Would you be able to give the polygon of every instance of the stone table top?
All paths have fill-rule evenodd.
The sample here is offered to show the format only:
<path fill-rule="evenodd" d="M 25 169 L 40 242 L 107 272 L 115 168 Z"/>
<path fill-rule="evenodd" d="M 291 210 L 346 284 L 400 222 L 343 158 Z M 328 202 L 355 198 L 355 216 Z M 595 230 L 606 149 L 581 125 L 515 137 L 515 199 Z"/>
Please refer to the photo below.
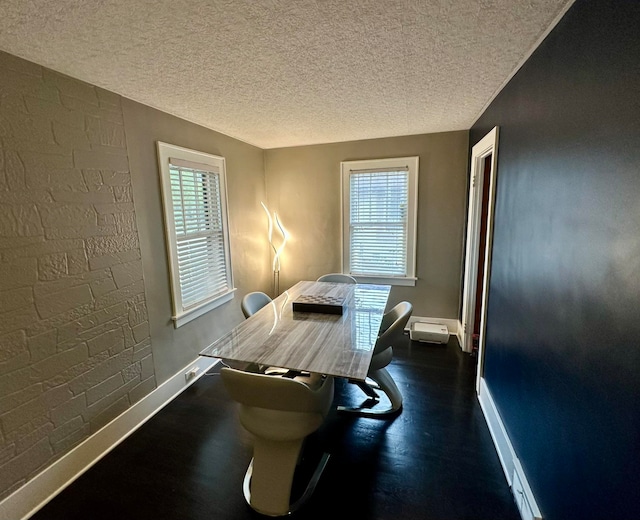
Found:
<path fill-rule="evenodd" d="M 333 283 L 329 282 L 301 281 L 203 350 L 199 355 L 224 359 L 319 373 L 358 380 L 365 380 L 391 287 L 386 285 Z M 343 314 L 333 314 L 293 311 L 292 303 L 302 295 L 307 296 L 323 296 L 344 300 Z"/>

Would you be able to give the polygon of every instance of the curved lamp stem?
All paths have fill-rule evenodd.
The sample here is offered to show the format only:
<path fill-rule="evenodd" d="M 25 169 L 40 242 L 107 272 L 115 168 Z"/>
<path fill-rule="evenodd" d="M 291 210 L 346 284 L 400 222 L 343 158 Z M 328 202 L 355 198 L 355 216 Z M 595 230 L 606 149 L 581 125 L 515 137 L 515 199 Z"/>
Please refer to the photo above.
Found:
<path fill-rule="evenodd" d="M 261 204 L 267 216 L 268 222 L 268 237 L 269 243 L 274 253 L 273 261 L 272 265 L 274 282 L 274 292 L 275 296 L 279 296 L 279 277 L 281 265 L 280 261 L 280 257 L 287 241 L 289 234 L 282 224 L 276 212 L 273 213 L 274 217 L 272 218 L 270 213 L 265 204 L 262 201 Z M 280 244 L 277 248 L 274 244 L 273 237 L 274 219 L 279 232 L 283 236 Z"/>

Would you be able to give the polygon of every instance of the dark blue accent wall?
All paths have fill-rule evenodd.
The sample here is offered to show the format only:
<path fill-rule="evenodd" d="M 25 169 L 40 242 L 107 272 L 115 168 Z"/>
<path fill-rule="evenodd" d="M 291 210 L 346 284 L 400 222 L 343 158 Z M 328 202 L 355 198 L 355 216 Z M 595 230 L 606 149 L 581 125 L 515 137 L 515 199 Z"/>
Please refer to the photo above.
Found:
<path fill-rule="evenodd" d="M 500 126 L 495 224 L 486 336 L 485 379 L 546 520 L 640 519 L 640 0 L 578 0 L 470 130 L 472 146 L 494 126 Z"/>

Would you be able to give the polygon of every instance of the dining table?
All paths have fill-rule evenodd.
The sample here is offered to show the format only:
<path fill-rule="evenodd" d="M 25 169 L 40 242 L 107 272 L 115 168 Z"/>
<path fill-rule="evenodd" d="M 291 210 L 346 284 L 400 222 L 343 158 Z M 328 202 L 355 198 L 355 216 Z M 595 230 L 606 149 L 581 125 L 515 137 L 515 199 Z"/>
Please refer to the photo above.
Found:
<path fill-rule="evenodd" d="M 299 371 L 311 372 L 360 381 L 365 381 L 391 289 L 390 285 L 336 283 L 332 282 L 300 281 L 201 351 L 199 355 L 237 362 L 244 362 Z"/>

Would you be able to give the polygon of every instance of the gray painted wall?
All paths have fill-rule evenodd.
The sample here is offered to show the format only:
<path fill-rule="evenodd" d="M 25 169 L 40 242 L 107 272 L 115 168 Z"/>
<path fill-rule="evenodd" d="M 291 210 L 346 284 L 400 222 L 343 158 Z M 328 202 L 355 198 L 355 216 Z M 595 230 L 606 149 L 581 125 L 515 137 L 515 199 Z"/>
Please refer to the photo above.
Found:
<path fill-rule="evenodd" d="M 261 202 L 265 197 L 263 151 L 259 149 L 12 56 L 0 52 L 0 500 L 194 360 L 203 348 L 242 320 L 239 301 L 248 290 L 269 290 L 269 251 Z M 232 262 L 237 290 L 234 300 L 175 330 L 172 323 L 169 280 L 156 153 L 156 139 L 226 157 Z"/>
<path fill-rule="evenodd" d="M 265 215 L 260 203 L 265 197 L 264 168 L 264 152 L 260 149 L 132 101 L 123 98 L 123 108 L 134 196 L 137 213 L 149 313 L 149 321 L 153 342 L 155 371 L 159 384 L 194 360 L 203 348 L 228 331 L 243 319 L 240 309 L 241 298 L 248 292 L 256 290 L 270 291 L 269 245 L 267 241 Z M 231 254 L 236 293 L 234 300 L 176 329 L 170 319 L 172 314 L 169 272 L 165 241 L 160 182 L 157 166 L 156 140 L 225 157 L 226 165 Z"/>
<path fill-rule="evenodd" d="M 406 299 L 414 305 L 413 315 L 455 319 L 459 318 L 466 202 L 466 189 L 468 173 L 468 131 L 451 132 L 299 147 L 266 150 L 266 174 L 268 198 L 273 210 L 277 209 L 291 235 L 282 260 L 281 288 L 286 288 L 301 280 L 315 279 L 322 274 L 341 271 L 341 196 L 340 161 L 410 156 L 419 156 L 417 271 L 418 280 L 415 287 L 392 287 L 389 306 Z"/>
<path fill-rule="evenodd" d="M 0 473 L 0 498 L 5 496 L 156 387 L 139 244 L 120 97 L 0 52 Z"/>

